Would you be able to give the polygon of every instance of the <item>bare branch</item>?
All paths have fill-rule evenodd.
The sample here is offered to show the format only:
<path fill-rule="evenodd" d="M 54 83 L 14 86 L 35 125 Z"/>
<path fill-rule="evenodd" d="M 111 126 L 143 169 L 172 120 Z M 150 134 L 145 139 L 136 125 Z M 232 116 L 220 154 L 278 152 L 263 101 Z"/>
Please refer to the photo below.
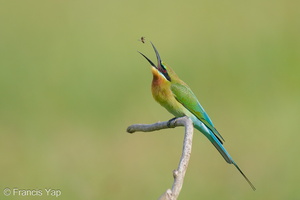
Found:
<path fill-rule="evenodd" d="M 185 132 L 183 144 L 183 149 L 180 161 L 177 169 L 173 171 L 174 183 L 173 181 L 172 189 L 167 189 L 167 191 L 159 197 L 159 200 L 176 200 L 178 197 L 180 193 L 184 180 L 185 175 L 188 165 L 191 153 L 192 146 L 193 132 L 193 124 L 190 118 L 186 117 L 182 117 L 178 118 L 174 119 L 176 120 L 172 120 L 165 122 L 160 122 L 153 124 L 136 124 L 132 125 L 127 128 L 127 132 L 132 133 L 136 132 L 137 131 L 148 132 L 169 128 L 174 128 L 178 126 L 185 126 Z"/>

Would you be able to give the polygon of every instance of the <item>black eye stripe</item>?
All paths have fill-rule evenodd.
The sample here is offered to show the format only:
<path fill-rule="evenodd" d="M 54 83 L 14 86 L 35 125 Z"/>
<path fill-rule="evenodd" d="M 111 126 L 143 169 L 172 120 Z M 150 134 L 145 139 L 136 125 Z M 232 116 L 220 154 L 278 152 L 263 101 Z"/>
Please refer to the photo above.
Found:
<path fill-rule="evenodd" d="M 171 81 L 171 79 L 168 73 L 166 68 L 162 63 L 161 61 L 159 67 L 160 68 L 159 71 L 164 75 L 167 80 Z"/>

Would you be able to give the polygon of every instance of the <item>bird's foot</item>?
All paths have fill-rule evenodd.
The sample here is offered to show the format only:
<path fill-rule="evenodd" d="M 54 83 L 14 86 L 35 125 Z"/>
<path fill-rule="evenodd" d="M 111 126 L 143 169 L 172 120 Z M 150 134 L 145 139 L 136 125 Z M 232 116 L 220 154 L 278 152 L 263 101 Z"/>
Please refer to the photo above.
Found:
<path fill-rule="evenodd" d="M 168 128 L 171 128 L 171 123 L 175 123 L 177 118 L 178 117 L 173 117 L 175 118 L 170 119 L 167 123 Z"/>

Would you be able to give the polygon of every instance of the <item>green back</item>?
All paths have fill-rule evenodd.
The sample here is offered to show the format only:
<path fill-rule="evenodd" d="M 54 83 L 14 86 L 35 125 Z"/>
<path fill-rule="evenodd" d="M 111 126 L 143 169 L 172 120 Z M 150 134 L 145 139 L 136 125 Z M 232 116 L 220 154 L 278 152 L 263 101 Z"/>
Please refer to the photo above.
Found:
<path fill-rule="evenodd" d="M 219 137 L 224 141 L 224 139 L 223 138 L 215 128 L 211 120 L 201 105 L 192 91 L 186 84 L 176 83 L 172 83 L 171 86 L 171 90 L 173 93 L 178 102 L 180 103 L 194 115 L 214 133 L 215 135 Z"/>

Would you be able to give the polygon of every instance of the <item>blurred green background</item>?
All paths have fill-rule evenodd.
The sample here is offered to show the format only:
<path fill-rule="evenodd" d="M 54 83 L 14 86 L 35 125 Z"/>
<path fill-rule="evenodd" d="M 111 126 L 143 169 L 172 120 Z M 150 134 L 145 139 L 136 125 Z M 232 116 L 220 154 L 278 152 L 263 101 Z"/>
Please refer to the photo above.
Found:
<path fill-rule="evenodd" d="M 195 132 L 192 155 L 180 199 L 244 199 L 300 199 L 299 123 L 300 115 L 300 23 L 299 2 L 286 0 L 222 1 L 102 1 L 91 0 L 59 1 L 39 1 L 35 0 L 19 1 L 10 0 L 1 2 L 0 11 L 0 154 L 1 162 L 0 199 L 33 199 L 32 196 L 4 196 L 3 189 L 7 187 L 22 189 L 61 189 L 60 199 L 156 199 L 173 183 L 172 170 L 176 168 L 181 154 L 183 134 L 183 127 L 152 133 L 136 133 L 132 135 L 126 133 L 127 126 L 136 123 L 151 123 L 168 120 L 173 117 L 153 100 L 150 89 L 151 77 L 149 63 L 135 51 L 140 50 L 155 62 L 155 55 L 149 43 L 150 39 L 156 45 L 162 57 L 193 90 L 225 139 L 225 146 L 241 168 L 258 189 L 255 193 L 235 168 L 227 164 L 210 143 L 202 134 Z M 34 199 L 55 199 L 43 191 L 43 195 Z M 146 45 L 137 40 L 142 36 L 146 36 Z"/>

